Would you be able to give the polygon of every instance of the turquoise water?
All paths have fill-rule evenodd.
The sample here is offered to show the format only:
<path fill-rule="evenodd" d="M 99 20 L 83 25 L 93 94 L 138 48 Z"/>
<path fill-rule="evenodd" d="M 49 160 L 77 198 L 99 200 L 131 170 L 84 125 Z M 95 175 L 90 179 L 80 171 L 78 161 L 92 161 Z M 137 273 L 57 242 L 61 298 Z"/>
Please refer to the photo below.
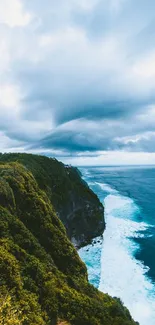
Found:
<path fill-rule="evenodd" d="M 93 244 L 83 248 L 78 252 L 87 265 L 90 283 L 92 283 L 102 291 L 121 298 L 124 303 L 129 309 L 134 319 L 140 322 L 140 325 L 155 325 L 155 203 L 155 167 L 99 167 L 80 168 L 84 178 L 100 199 L 104 204 L 105 208 L 106 228 L 103 239 L 97 238 Z"/>

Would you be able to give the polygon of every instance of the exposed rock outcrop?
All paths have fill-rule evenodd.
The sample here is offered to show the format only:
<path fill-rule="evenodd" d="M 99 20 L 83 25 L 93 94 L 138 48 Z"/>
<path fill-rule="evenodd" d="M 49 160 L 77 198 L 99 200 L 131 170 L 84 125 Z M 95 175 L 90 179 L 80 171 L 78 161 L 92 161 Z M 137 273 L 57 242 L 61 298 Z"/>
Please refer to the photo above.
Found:
<path fill-rule="evenodd" d="M 6 154 L 0 155 L 0 162 L 17 162 L 21 163 L 32 172 L 40 188 L 44 190 L 50 199 L 59 217 L 65 226 L 67 231 L 68 236 L 75 246 L 78 247 L 90 242 L 95 237 L 102 235 L 105 227 L 104 214 L 104 207 L 96 195 L 88 186 L 86 182 L 82 179 L 80 171 L 77 168 L 65 165 L 55 159 L 29 154 L 16 154 Z"/>

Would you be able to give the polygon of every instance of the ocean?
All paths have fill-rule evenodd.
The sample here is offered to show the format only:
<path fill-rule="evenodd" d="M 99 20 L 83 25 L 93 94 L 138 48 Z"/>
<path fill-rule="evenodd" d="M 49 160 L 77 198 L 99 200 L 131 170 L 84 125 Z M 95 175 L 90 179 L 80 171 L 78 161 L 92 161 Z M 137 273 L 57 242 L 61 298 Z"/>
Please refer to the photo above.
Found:
<path fill-rule="evenodd" d="M 106 229 L 102 237 L 94 240 L 92 244 L 80 249 L 79 254 L 82 260 L 86 263 L 90 282 L 100 290 L 113 296 L 119 297 L 128 308 L 134 319 L 142 325 L 155 325 L 155 166 L 128 166 L 126 167 L 80 167 L 83 177 L 105 206 Z"/>

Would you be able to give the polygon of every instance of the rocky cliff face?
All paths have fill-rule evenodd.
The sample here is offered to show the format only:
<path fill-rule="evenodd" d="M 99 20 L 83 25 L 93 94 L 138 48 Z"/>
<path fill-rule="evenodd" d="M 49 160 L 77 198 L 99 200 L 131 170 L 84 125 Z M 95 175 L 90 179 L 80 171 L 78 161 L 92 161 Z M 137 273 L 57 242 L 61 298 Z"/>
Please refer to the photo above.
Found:
<path fill-rule="evenodd" d="M 0 155 L 0 162 L 0 324 L 10 325 L 54 325 L 63 324 L 78 325 L 136 325 L 128 312 L 119 299 L 111 297 L 100 292 L 88 283 L 86 266 L 80 259 L 76 250 L 67 237 L 65 228 L 57 214 L 62 218 L 63 211 L 65 211 L 64 223 L 68 223 L 69 228 L 71 218 L 75 219 L 75 206 L 81 210 L 85 203 L 91 202 L 92 215 L 93 223 L 100 224 L 103 219 L 103 209 L 97 198 L 81 179 L 78 171 L 69 167 L 69 170 L 55 160 L 29 155 Z M 76 235 L 82 243 L 80 235 L 80 228 L 83 235 L 88 238 L 87 231 L 80 226 Z M 96 208 L 99 212 L 99 218 L 95 221 Z M 95 232 L 91 224 L 90 229 L 92 237 Z M 86 207 L 86 211 L 90 217 L 90 207 Z M 83 225 L 89 224 L 89 219 Z M 72 230 L 70 235 L 68 229 L 68 234 L 72 237 Z M 74 204 L 70 204 L 73 198 Z"/>
<path fill-rule="evenodd" d="M 32 172 L 40 188 L 46 192 L 52 203 L 59 217 L 65 226 L 68 236 L 76 247 L 83 245 L 89 242 L 96 236 L 102 235 L 105 227 L 104 214 L 104 208 L 98 198 L 83 180 L 82 181 L 81 175 L 78 169 L 70 166 L 66 166 L 55 159 L 50 159 L 46 157 L 26 154 L 5 154 L 0 156 L 0 162 L 20 162 Z"/>

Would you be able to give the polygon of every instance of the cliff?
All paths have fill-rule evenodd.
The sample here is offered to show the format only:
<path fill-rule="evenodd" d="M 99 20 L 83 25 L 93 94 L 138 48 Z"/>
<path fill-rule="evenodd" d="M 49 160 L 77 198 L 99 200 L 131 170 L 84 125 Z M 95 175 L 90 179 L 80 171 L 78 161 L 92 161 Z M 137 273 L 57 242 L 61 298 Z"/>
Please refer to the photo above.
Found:
<path fill-rule="evenodd" d="M 99 223 L 103 221 L 103 210 L 101 204 L 89 188 L 81 179 L 77 170 L 66 167 L 56 161 L 47 158 L 28 155 L 0 155 L 0 287 L 0 323 L 7 325 L 54 325 L 59 324 L 82 325 L 132 325 L 136 324 L 132 319 L 128 311 L 117 298 L 112 298 L 100 292 L 88 283 L 86 267 L 80 259 L 76 250 L 67 237 L 66 230 L 57 214 L 69 225 L 70 216 L 66 207 L 71 205 L 67 203 L 66 199 L 73 199 L 70 192 L 73 185 L 74 197 L 74 205 L 72 209 L 72 216 L 74 220 L 75 203 L 81 210 L 85 200 L 90 202 L 92 197 L 92 209 L 98 205 L 99 217 Z M 55 168 L 62 165 L 63 183 L 60 174 Z M 80 239 L 80 227 L 76 236 Z M 72 230 L 68 230 L 68 234 L 72 238 Z M 88 234 L 84 229 L 83 233 L 86 239 Z M 77 179 L 77 184 L 72 184 L 73 180 Z M 63 186 L 62 192 L 57 191 Z M 63 211 L 67 214 L 62 217 Z M 78 198 L 77 204 L 75 194 Z M 68 194 L 64 193 L 66 189 Z"/>
<path fill-rule="evenodd" d="M 65 226 L 68 236 L 73 243 L 78 247 L 89 242 L 95 237 L 102 235 L 105 227 L 104 216 L 104 208 L 98 198 L 82 179 L 80 173 L 77 168 L 65 165 L 55 159 L 29 154 L 0 154 L 0 162 L 18 162 L 22 164 L 32 172 L 39 186 L 39 188 L 45 191 L 59 217 Z"/>

